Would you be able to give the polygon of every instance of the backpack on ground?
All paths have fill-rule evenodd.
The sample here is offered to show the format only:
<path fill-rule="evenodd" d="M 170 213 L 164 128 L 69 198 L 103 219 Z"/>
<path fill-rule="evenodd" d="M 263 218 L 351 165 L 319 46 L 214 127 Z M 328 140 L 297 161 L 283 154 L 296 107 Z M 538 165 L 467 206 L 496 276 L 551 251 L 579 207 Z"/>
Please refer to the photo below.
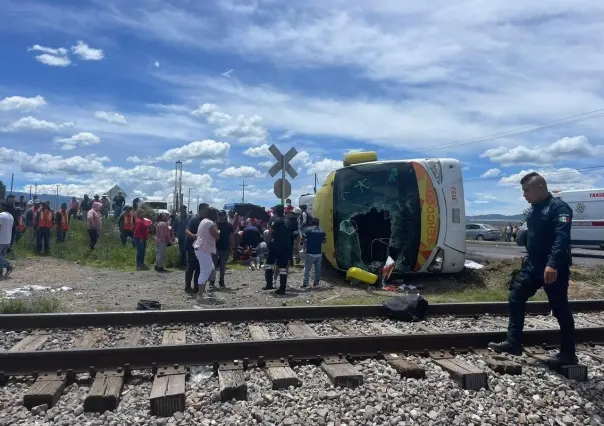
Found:
<path fill-rule="evenodd" d="M 151 300 L 140 300 L 137 304 L 137 310 L 161 310 L 161 306 L 160 302 Z"/>
<path fill-rule="evenodd" d="M 419 321 L 425 317 L 429 305 L 427 300 L 423 296 L 416 294 L 410 294 L 402 296 L 394 296 L 382 304 L 386 310 L 386 315 L 393 319 L 410 322 Z"/>

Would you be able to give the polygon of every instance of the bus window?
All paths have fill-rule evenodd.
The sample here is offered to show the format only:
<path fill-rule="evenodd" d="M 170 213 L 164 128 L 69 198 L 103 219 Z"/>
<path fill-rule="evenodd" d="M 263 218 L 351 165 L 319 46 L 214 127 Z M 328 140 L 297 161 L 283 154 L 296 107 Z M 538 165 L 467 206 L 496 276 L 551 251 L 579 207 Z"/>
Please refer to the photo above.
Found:
<path fill-rule="evenodd" d="M 360 164 L 344 168 L 337 171 L 334 182 L 334 238 L 338 267 L 345 270 L 352 266 L 370 269 L 371 262 L 385 262 L 388 255 L 396 261 L 395 271 L 401 273 L 412 271 L 417 260 L 421 235 L 421 210 L 417 178 L 411 162 L 382 163 Z"/>

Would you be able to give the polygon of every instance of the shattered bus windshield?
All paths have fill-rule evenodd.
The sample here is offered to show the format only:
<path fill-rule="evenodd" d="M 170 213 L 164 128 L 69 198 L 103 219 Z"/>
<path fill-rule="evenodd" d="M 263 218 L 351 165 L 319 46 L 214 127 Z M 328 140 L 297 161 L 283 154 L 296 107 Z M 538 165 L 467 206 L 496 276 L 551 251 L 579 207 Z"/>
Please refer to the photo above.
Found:
<path fill-rule="evenodd" d="M 417 178 L 411 162 L 393 162 L 389 163 L 360 164 L 338 170 L 334 182 L 334 235 L 338 267 L 344 270 L 354 266 L 371 271 L 386 261 L 388 255 L 396 261 L 395 272 L 404 273 L 412 271 L 417 259 L 421 235 L 421 210 Z"/>

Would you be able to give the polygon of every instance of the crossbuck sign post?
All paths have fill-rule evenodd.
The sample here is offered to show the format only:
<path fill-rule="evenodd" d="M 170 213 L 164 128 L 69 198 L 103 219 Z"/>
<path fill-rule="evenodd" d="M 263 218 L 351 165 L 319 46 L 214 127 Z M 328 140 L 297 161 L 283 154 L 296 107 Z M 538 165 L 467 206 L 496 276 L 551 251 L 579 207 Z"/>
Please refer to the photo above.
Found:
<path fill-rule="evenodd" d="M 281 204 L 284 205 L 285 199 L 291 195 L 291 186 L 286 178 L 285 173 L 289 174 L 293 180 L 298 174 L 289 162 L 297 155 L 297 150 L 292 147 L 284 156 L 274 144 L 269 147 L 269 150 L 277 161 L 269 170 L 269 174 L 273 177 L 279 172 L 281 171 L 281 178 L 275 182 L 274 191 L 276 197 L 281 199 Z"/>

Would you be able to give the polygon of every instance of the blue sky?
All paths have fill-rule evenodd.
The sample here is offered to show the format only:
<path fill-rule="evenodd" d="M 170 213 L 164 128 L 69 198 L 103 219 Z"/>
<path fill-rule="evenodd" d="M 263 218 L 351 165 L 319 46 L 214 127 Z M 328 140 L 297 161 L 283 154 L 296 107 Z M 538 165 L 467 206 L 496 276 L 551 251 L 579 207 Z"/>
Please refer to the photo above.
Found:
<path fill-rule="evenodd" d="M 37 182 L 39 193 L 60 185 L 60 194 L 79 195 L 105 192 L 117 182 L 130 195 L 171 196 L 175 160 L 185 161 L 183 191 L 216 205 L 241 199 L 240 185 L 245 178 L 247 200 L 267 205 L 274 203 L 271 178 L 266 174 L 272 160 L 266 148 L 273 142 L 284 152 L 294 145 L 300 153 L 293 163 L 300 175 L 292 182 L 294 198 L 311 191 L 315 172 L 321 179 L 339 165 L 348 150 L 376 150 L 380 159 L 455 157 L 464 163 L 467 213 L 518 213 L 526 207 L 517 182 L 522 174 L 533 169 L 545 173 L 552 189 L 604 187 L 602 121 L 595 112 L 582 117 L 587 119 L 532 131 L 474 140 L 485 136 L 604 109 L 602 74 L 604 66 L 603 3 L 596 0 L 512 3 L 499 0 L 479 2 L 473 0 L 417 2 L 402 0 L 225 0 L 219 1 L 165 0 L 120 0 L 24 1 L 0 0 L 0 47 L 0 179 L 8 182 L 13 172 L 17 191 Z"/>

